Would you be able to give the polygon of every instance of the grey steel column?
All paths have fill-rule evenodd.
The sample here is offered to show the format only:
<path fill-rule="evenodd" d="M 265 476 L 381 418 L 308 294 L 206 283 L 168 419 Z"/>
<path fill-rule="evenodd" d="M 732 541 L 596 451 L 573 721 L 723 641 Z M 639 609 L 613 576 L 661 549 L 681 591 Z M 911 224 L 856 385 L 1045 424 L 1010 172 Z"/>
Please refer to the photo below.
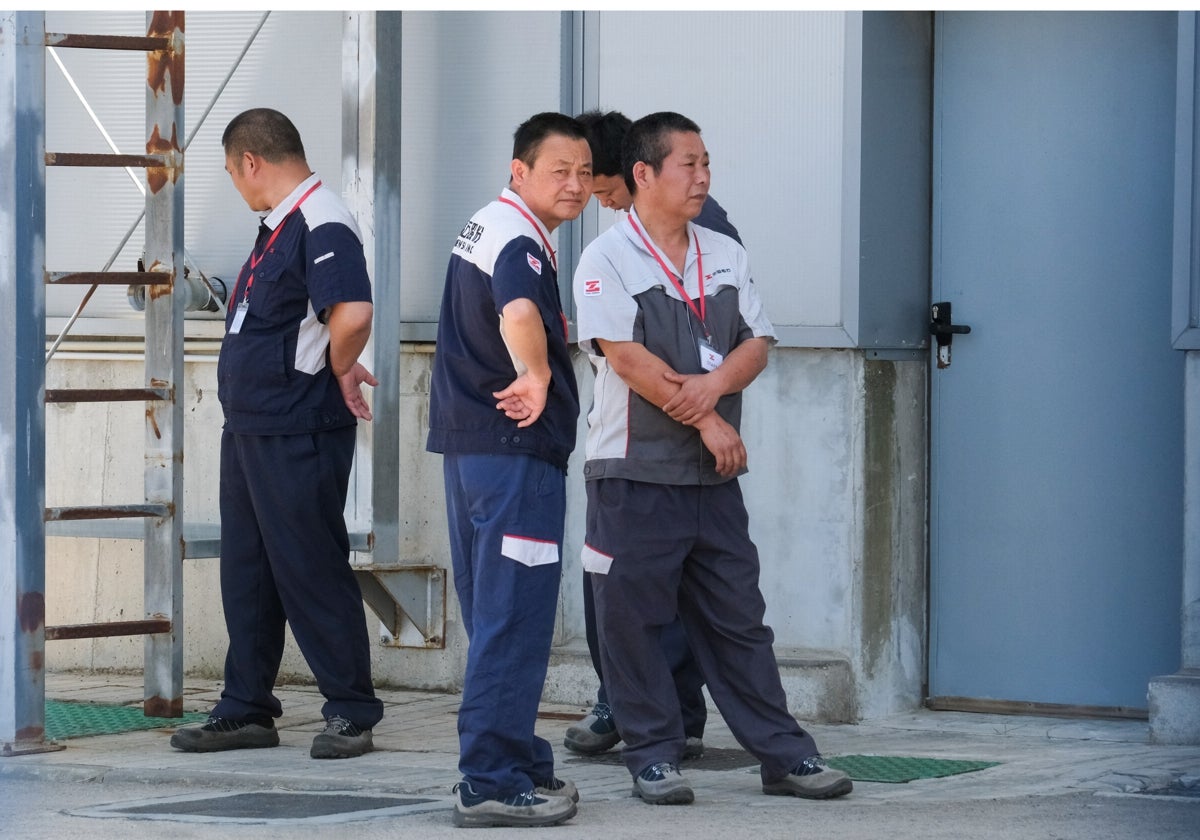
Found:
<path fill-rule="evenodd" d="M 165 166 L 147 168 L 145 268 L 170 274 L 172 285 L 148 286 L 145 313 L 145 382 L 148 387 L 168 389 L 168 399 L 146 402 L 145 503 L 169 505 L 170 515 L 145 520 L 144 608 L 146 619 L 170 619 L 170 631 L 145 636 L 144 710 L 147 715 L 176 718 L 182 715 L 182 639 L 183 617 L 182 601 L 184 436 L 183 401 L 184 314 L 187 297 L 184 277 L 183 100 L 184 74 L 184 12 L 156 11 L 147 13 L 148 35 L 170 37 L 172 47 L 147 54 L 147 89 L 146 94 L 147 154 L 165 155 Z"/>
<path fill-rule="evenodd" d="M 7 756 L 44 750 L 45 699 L 45 533 L 44 520 L 45 427 L 42 401 L 45 383 L 44 228 L 45 223 L 44 112 L 45 73 L 43 12 L 0 12 L 0 124 L 7 127 L 0 135 L 0 306 L 4 327 L 0 332 L 0 754 Z"/>
<path fill-rule="evenodd" d="M 1194 11 L 1178 12 L 1176 115 L 1175 210 L 1172 321 L 1171 334 L 1175 348 L 1184 352 L 1184 511 L 1181 610 L 1181 667 L 1176 673 L 1153 678 L 1148 687 L 1150 738 L 1153 743 L 1176 744 L 1200 744 L 1200 261 L 1197 257 L 1200 240 L 1200 193 L 1196 189 L 1200 173 L 1200 111 L 1197 97 L 1200 92 L 1200 20 Z"/>
<path fill-rule="evenodd" d="M 1176 673 L 1153 678 L 1147 687 L 1151 743 L 1172 744 L 1200 744 L 1200 351 L 1187 351 L 1185 363 L 1184 533 L 1181 605 L 1181 667 Z"/>
<path fill-rule="evenodd" d="M 401 563 L 400 512 L 400 482 L 404 479 L 397 476 L 400 454 L 400 360 L 402 356 L 400 334 L 402 315 L 400 300 L 401 272 L 400 246 L 401 74 L 401 12 L 376 11 L 358 37 L 369 38 L 375 65 L 359 71 L 365 77 L 369 70 L 370 88 L 360 91 L 360 107 L 369 108 L 373 116 L 370 124 L 373 134 L 362 143 L 374 154 L 366 163 L 374 178 L 365 188 L 371 190 L 372 224 L 374 240 L 374 372 L 380 384 L 375 389 L 371 473 L 373 552 L 372 563 L 383 565 Z"/>

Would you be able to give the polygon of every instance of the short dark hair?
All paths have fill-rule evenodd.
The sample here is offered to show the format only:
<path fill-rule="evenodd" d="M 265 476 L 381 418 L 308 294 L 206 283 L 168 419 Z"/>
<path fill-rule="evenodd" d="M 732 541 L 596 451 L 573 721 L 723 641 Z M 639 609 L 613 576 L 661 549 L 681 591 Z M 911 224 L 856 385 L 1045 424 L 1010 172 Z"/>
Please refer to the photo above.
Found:
<path fill-rule="evenodd" d="M 700 134 L 700 127 L 693 121 L 677 112 L 654 112 L 633 122 L 626 134 L 622 149 L 622 166 L 625 183 L 631 195 L 636 194 L 636 185 L 633 175 L 634 164 L 643 162 L 650 166 L 656 174 L 661 172 L 664 159 L 671 153 L 671 146 L 668 140 L 670 134 L 679 132 Z"/>
<path fill-rule="evenodd" d="M 619 111 L 608 111 L 592 110 L 580 114 L 577 118 L 585 128 L 593 159 L 593 174 L 603 176 L 615 176 L 622 175 L 622 152 L 623 142 L 632 120 Z"/>
<path fill-rule="evenodd" d="M 299 132 L 287 116 L 276 110 L 268 108 L 255 108 L 244 111 L 232 119 L 223 132 L 222 141 L 226 156 L 240 157 L 244 152 L 251 152 L 271 163 L 279 163 L 293 158 L 305 159 L 305 153 Z"/>
<path fill-rule="evenodd" d="M 562 135 L 572 139 L 587 140 L 583 125 L 573 117 L 557 112 L 543 112 L 533 116 L 518 126 L 514 133 L 513 158 L 522 160 L 527 166 L 533 167 L 543 141 L 550 135 Z"/>

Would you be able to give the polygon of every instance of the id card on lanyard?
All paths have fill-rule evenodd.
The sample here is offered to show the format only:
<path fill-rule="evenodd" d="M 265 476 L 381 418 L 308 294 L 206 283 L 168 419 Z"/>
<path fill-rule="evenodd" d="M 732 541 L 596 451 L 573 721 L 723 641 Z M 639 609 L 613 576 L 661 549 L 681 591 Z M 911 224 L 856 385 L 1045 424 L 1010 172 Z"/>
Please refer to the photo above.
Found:
<path fill-rule="evenodd" d="M 672 285 L 698 320 L 705 333 L 697 342 L 700 364 L 705 372 L 710 372 L 718 368 L 723 362 L 723 354 L 717 351 L 711 341 L 711 334 L 705 321 L 706 305 L 702 257 L 697 235 L 693 232 L 693 240 L 697 251 L 698 304 L 691 299 L 680 281 L 676 277 L 630 215 L 628 221 L 658 263 Z"/>
<path fill-rule="evenodd" d="M 249 295 L 254 282 L 254 271 L 263 258 L 270 250 L 280 232 L 288 220 L 311 194 L 323 183 L 319 180 L 304 193 L 276 227 L 261 250 L 257 254 L 252 250 L 249 262 L 249 272 L 243 292 L 235 310 L 233 317 L 227 332 L 231 334 L 236 334 L 240 332 L 248 310 Z M 235 285 L 235 296 L 241 280 L 240 274 L 238 281 Z"/>

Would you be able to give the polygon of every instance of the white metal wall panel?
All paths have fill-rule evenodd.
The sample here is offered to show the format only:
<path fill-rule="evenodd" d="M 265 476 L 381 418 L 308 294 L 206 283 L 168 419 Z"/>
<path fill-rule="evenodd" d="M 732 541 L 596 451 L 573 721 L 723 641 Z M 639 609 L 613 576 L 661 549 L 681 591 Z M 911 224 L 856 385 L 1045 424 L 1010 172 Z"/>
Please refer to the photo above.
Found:
<path fill-rule="evenodd" d="M 847 113 L 847 103 L 858 101 L 847 93 L 858 81 L 856 41 L 858 14 L 839 12 L 604 12 L 587 15 L 584 34 L 585 66 L 597 75 L 583 85 L 589 106 L 620 110 L 634 119 L 656 110 L 678 111 L 698 122 L 712 160 L 712 195 L 723 205 L 745 241 L 769 315 L 789 343 L 845 347 L 856 326 L 852 312 L 857 301 L 856 218 L 857 174 L 858 127 L 856 113 Z M 602 210 L 598 226 L 607 227 L 613 214 Z"/>
<path fill-rule="evenodd" d="M 509 180 L 513 132 L 520 123 L 537 112 L 559 110 L 562 66 L 560 12 L 404 12 L 402 27 L 402 122 L 401 231 L 402 253 L 401 318 L 406 322 L 437 322 L 445 270 L 454 238 L 472 213 L 497 196 Z"/>
<path fill-rule="evenodd" d="M 225 171 L 220 136 L 229 119 L 248 107 L 269 106 L 287 113 L 301 132 L 310 165 L 336 188 L 341 188 L 341 66 L 343 14 L 339 12 L 277 12 L 272 12 L 225 89 L 193 139 L 185 155 L 186 243 L 190 263 L 231 283 L 254 240 L 257 221 L 232 186 Z M 143 207 L 144 199 L 125 171 L 51 167 L 47 171 L 47 266 L 52 270 L 99 270 L 107 263 Z M 145 152 L 146 59 L 144 53 L 63 49 L 56 54 L 121 153 Z M 264 14 L 260 11 L 190 12 L 186 16 L 185 126 L 190 136 Z M 108 145 L 53 58 L 47 57 L 47 147 L 48 151 L 108 152 Z M 124 288 L 100 288 L 89 303 L 74 334 L 141 334 L 141 316 L 129 307 Z M 45 15 L 49 32 L 142 35 L 146 30 L 146 12 L 50 12 Z M 55 333 L 83 295 L 86 287 L 55 287 L 47 290 L 48 330 Z M 143 248 L 144 232 L 140 225 L 112 265 L 113 270 L 133 270 Z"/>

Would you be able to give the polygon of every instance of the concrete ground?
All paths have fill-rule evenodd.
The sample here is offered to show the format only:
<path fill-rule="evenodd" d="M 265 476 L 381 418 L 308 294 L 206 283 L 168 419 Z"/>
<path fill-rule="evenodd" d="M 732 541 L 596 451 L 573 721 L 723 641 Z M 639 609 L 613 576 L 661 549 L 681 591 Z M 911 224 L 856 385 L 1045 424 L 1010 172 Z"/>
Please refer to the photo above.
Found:
<path fill-rule="evenodd" d="M 851 795 L 825 803 L 761 795 L 755 761 L 742 752 L 715 711 L 709 719 L 705 757 L 682 767 L 697 793 L 692 806 L 650 806 L 630 796 L 630 779 L 616 753 L 585 759 L 561 748 L 563 730 L 586 708 L 544 704 L 538 732 L 556 746 L 559 776 L 575 781 L 582 795 L 577 817 L 549 831 L 576 838 L 780 838 L 797 836 L 851 838 L 1008 838 L 1196 840 L 1200 835 L 1200 747 L 1148 745 L 1146 722 L 1081 720 L 920 711 L 856 725 L 809 726 L 825 756 L 873 755 L 999 762 L 996 766 L 958 775 L 899 783 L 857 782 Z M 277 692 L 284 705 L 279 748 L 208 754 L 183 754 L 167 745 L 171 728 L 69 739 L 62 750 L 0 758 L 0 836 L 27 839 L 241 838 L 354 837 L 361 838 L 451 836 L 452 785 L 457 781 L 456 695 L 384 689 L 386 716 L 375 731 L 375 752 L 354 760 L 314 761 L 307 756 L 312 737 L 321 729 L 321 696 L 311 686 L 286 686 Z M 52 674 L 47 677 L 48 698 L 106 703 L 141 703 L 141 677 Z M 219 693 L 218 683 L 191 681 L 185 692 L 185 710 L 207 712 Z M 524 835 L 525 829 L 490 829 L 493 836 Z"/>

